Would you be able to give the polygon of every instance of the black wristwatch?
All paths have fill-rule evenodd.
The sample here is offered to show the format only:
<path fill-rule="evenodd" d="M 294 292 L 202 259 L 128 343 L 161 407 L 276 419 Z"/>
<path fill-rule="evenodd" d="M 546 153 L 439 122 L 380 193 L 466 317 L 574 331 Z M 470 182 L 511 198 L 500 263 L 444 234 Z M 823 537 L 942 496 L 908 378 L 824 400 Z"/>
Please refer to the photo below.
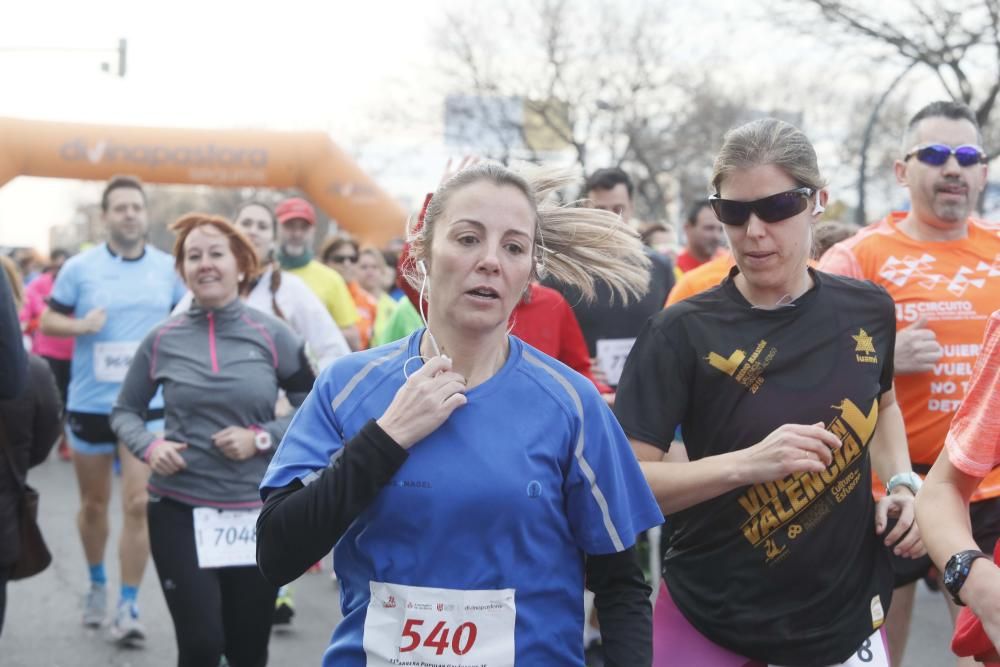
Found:
<path fill-rule="evenodd" d="M 977 550 L 966 550 L 955 554 L 948 560 L 943 573 L 943 583 L 956 605 L 966 606 L 959 596 L 959 592 L 963 586 L 970 571 L 972 563 L 978 558 L 988 558 L 987 554 Z"/>

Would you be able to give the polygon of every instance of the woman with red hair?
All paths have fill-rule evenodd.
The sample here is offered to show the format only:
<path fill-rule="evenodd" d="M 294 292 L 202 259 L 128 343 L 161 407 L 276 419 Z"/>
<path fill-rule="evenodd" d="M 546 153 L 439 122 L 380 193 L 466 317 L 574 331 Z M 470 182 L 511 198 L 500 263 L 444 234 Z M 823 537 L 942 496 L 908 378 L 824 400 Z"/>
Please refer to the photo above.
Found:
<path fill-rule="evenodd" d="M 178 665 L 216 667 L 224 654 L 231 667 L 266 665 L 268 640 L 277 590 L 262 577 L 254 561 L 254 525 L 261 503 L 256 490 L 275 448 L 295 412 L 277 419 L 274 406 L 281 388 L 295 409 L 301 404 L 315 379 L 300 338 L 280 320 L 245 305 L 240 296 L 256 273 L 257 259 L 252 243 L 224 218 L 190 213 L 171 226 L 177 234 L 174 253 L 177 268 L 193 295 L 193 306 L 151 330 L 135 354 L 111 417 L 112 427 L 132 452 L 150 464 L 148 519 L 151 551 L 174 624 L 179 653 Z M 165 402 L 165 438 L 146 430 L 142 413 L 161 384 Z"/>

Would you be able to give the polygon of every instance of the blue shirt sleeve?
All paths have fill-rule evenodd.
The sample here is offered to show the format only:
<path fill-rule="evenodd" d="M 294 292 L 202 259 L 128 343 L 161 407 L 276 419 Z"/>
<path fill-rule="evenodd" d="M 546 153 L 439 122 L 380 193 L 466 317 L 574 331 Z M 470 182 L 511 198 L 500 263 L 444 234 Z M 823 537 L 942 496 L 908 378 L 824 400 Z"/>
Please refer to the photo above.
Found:
<path fill-rule="evenodd" d="M 79 268 L 83 255 L 68 260 L 56 277 L 49 299 L 62 306 L 75 309 L 77 305 L 79 296 Z M 79 316 L 83 317 L 87 313 L 80 313 Z"/>
<path fill-rule="evenodd" d="M 286 486 L 296 479 L 304 482 L 307 477 L 322 470 L 329 465 L 332 457 L 343 448 L 342 429 L 331 406 L 333 385 L 330 366 L 318 379 L 288 427 L 260 485 L 261 496 L 265 501 L 271 490 Z"/>
<path fill-rule="evenodd" d="M 600 555 L 619 552 L 634 545 L 636 535 L 663 522 L 663 515 L 643 475 L 626 437 L 611 411 L 593 387 L 588 386 L 589 391 L 581 391 L 583 418 L 573 435 L 571 467 L 565 482 L 564 492 L 568 516 L 578 546 L 587 554 Z"/>

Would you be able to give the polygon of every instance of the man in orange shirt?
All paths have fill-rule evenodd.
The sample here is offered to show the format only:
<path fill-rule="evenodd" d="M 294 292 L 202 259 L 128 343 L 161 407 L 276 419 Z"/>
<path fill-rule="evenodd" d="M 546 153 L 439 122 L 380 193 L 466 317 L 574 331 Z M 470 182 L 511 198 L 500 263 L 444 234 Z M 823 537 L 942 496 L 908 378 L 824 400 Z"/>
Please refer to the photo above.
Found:
<path fill-rule="evenodd" d="M 725 245 L 726 239 L 723 229 L 723 224 L 719 221 L 707 198 L 695 202 L 690 209 L 684 227 L 686 242 L 686 247 L 677 255 L 676 266 L 680 273 L 686 273 L 699 267 L 712 260 Z"/>
<path fill-rule="evenodd" d="M 884 287 L 896 302 L 897 330 L 895 366 L 897 400 L 902 408 L 914 470 L 925 473 L 941 452 L 951 420 L 967 389 L 988 317 L 1000 306 L 1000 227 L 970 217 L 988 176 L 976 115 L 967 106 L 952 102 L 934 102 L 915 114 L 904 136 L 903 157 L 894 164 L 898 181 L 910 190 L 911 212 L 896 212 L 830 249 L 822 258 L 819 269 L 872 281 Z M 902 664 L 916 581 L 926 573 L 929 561 L 913 568 L 914 562 L 897 559 L 897 587 L 886 623 L 893 664 Z M 982 549 L 990 553 L 1000 533 L 1000 470 L 987 476 L 974 498 L 970 512 L 974 536 Z M 916 491 L 920 480 L 900 481 Z"/>
<path fill-rule="evenodd" d="M 683 274 L 669 293 L 665 306 L 669 306 L 717 285 L 721 283 L 729 273 L 735 262 L 730 252 L 725 250 L 713 259 Z"/>

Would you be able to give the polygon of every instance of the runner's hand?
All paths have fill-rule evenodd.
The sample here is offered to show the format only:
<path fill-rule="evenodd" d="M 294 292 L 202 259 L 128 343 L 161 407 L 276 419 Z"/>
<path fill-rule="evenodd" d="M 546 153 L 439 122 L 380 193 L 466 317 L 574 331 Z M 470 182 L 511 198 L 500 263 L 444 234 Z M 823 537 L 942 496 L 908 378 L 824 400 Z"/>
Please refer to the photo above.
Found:
<path fill-rule="evenodd" d="M 884 542 L 897 556 L 914 559 L 922 557 L 927 553 L 921 538 L 919 528 L 915 520 L 915 498 L 910 490 L 904 487 L 894 489 L 892 494 L 886 496 L 877 502 L 875 516 L 875 526 L 877 535 L 882 535 L 886 529 L 889 518 L 897 518 L 896 524 L 893 528 L 885 537 Z"/>
<path fill-rule="evenodd" d="M 166 440 L 161 440 L 153 444 L 148 458 L 148 462 L 153 471 L 162 476 L 170 476 L 188 467 L 181 453 L 189 446 L 187 444 Z"/>
<path fill-rule="evenodd" d="M 822 421 L 812 425 L 788 424 L 780 426 L 758 443 L 742 451 L 743 459 L 740 472 L 746 484 L 775 481 L 799 472 L 822 472 L 832 463 L 833 450 L 841 448 L 841 440 L 825 429 Z"/>
<path fill-rule="evenodd" d="M 466 379 L 459 374 L 451 371 L 452 361 L 445 356 L 435 356 L 416 372 L 412 374 L 398 391 L 384 414 L 376 421 L 383 431 L 404 449 L 408 449 L 431 433 L 444 423 L 455 409 L 467 403 L 465 395 Z"/>
<path fill-rule="evenodd" d="M 928 372 L 933 370 L 933 365 L 942 357 L 943 351 L 937 341 L 935 332 L 926 327 L 928 318 L 921 316 L 917 321 L 897 332 L 894 354 L 895 374 L 904 374 Z"/>
<path fill-rule="evenodd" d="M 212 437 L 213 444 L 228 458 L 235 461 L 242 461 L 253 457 L 257 451 L 255 443 L 255 434 L 252 430 L 234 426 L 230 426 L 216 433 Z"/>
<path fill-rule="evenodd" d="M 81 334 L 94 334 L 99 332 L 105 325 L 107 318 L 106 310 L 102 307 L 98 307 L 89 311 L 80 321 Z"/>

